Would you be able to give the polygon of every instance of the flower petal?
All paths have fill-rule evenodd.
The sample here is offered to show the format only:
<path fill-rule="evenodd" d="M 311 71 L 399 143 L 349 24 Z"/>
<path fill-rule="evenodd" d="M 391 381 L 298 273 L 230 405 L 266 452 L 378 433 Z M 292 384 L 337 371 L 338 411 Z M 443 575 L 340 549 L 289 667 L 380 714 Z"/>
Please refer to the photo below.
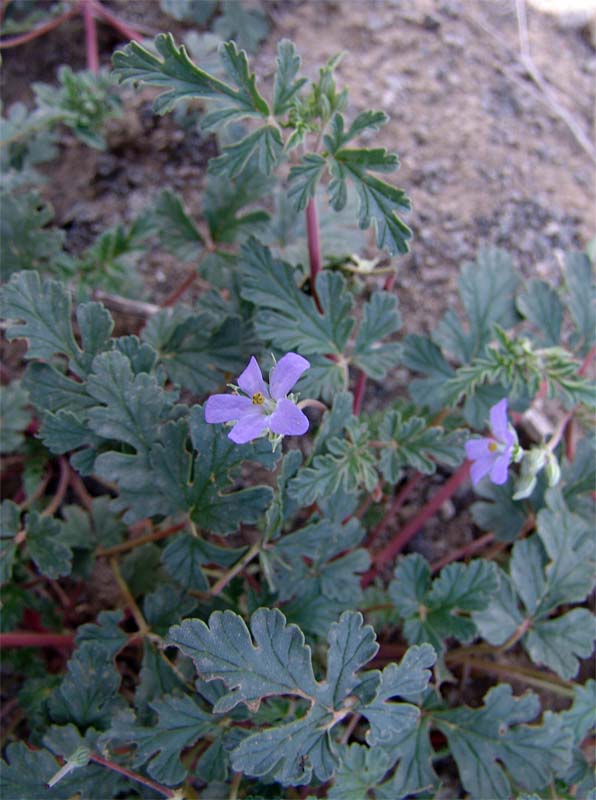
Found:
<path fill-rule="evenodd" d="M 494 456 L 490 456 L 482 457 L 474 462 L 471 467 L 470 474 L 474 487 L 490 472 L 495 462 Z"/>
<path fill-rule="evenodd" d="M 246 414 L 237 422 L 228 435 L 231 440 L 237 444 L 244 444 L 259 437 L 268 426 L 268 422 L 269 418 L 261 411 L 256 409 Z"/>
<path fill-rule="evenodd" d="M 220 423 L 238 420 L 254 407 L 251 401 L 248 397 L 237 395 L 216 394 L 208 398 L 205 407 L 205 421 L 209 423 Z"/>
<path fill-rule="evenodd" d="M 487 438 L 483 438 L 479 439 L 473 439 L 466 442 L 465 447 L 467 458 L 474 461 L 491 455 L 491 451 L 489 449 L 489 445 L 494 440 Z"/>
<path fill-rule="evenodd" d="M 275 411 L 268 419 L 268 427 L 275 433 L 285 435 L 302 435 L 308 430 L 309 424 L 309 420 L 301 410 L 293 403 L 287 399 L 283 398 L 277 402 L 277 406 Z"/>
<path fill-rule="evenodd" d="M 310 366 L 309 361 L 296 353 L 290 352 L 283 356 L 270 372 L 270 389 L 272 398 L 278 400 L 286 396 L 295 384 L 299 378 Z"/>
<path fill-rule="evenodd" d="M 490 479 L 494 484 L 499 485 L 506 483 L 508 476 L 508 470 L 510 459 L 507 453 L 504 453 L 497 458 L 495 460 L 490 473 Z"/>
<path fill-rule="evenodd" d="M 269 398 L 269 393 L 262 376 L 261 370 L 254 356 L 250 360 L 248 365 L 238 378 L 237 382 L 239 387 L 251 398 L 256 392 L 263 394 L 265 398 Z"/>
<path fill-rule="evenodd" d="M 508 429 L 507 406 L 507 398 L 504 398 L 490 409 L 490 424 L 491 430 L 496 439 L 502 442 L 507 442 L 510 433 Z"/>

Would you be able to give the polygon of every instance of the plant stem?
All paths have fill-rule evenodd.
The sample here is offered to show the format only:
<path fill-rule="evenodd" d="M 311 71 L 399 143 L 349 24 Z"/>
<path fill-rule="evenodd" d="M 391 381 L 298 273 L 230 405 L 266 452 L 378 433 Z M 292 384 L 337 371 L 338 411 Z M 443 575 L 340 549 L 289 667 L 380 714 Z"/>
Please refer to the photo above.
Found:
<path fill-rule="evenodd" d="M 15 632 L 0 633 L 0 647 L 20 648 L 25 647 L 48 647 L 69 648 L 74 646 L 74 634 L 68 634 L 43 633 L 27 632 Z"/>
<path fill-rule="evenodd" d="M 368 548 L 386 528 L 389 523 L 406 500 L 422 480 L 422 473 L 416 472 L 402 488 L 393 499 L 382 518 L 375 528 L 371 532 L 367 541 Z"/>
<path fill-rule="evenodd" d="M 494 541 L 494 532 L 489 532 L 484 535 L 461 547 L 447 554 L 447 555 L 431 564 L 431 572 L 434 573 L 439 571 L 445 566 L 453 562 L 472 555 Z"/>
<path fill-rule="evenodd" d="M 133 549 L 149 542 L 158 541 L 168 537 L 186 528 L 187 522 L 182 522 L 159 531 L 155 531 L 151 533 L 113 546 L 108 548 L 99 548 L 95 553 L 96 557 L 110 557 Z"/>
<path fill-rule="evenodd" d="M 69 482 L 69 463 L 65 456 L 61 456 L 59 460 L 59 468 L 60 472 L 58 485 L 54 496 L 49 504 L 44 510 L 41 515 L 45 517 L 49 516 L 53 516 L 63 502 Z"/>
<path fill-rule="evenodd" d="M 363 588 L 370 584 L 383 565 L 394 558 L 416 534 L 420 529 L 438 510 L 445 501 L 451 497 L 468 477 L 470 462 L 465 461 L 430 500 L 402 529 L 389 543 L 389 544 L 373 557 L 373 567 L 361 578 L 361 584 Z"/>
<path fill-rule="evenodd" d="M 134 41 L 141 42 L 142 38 L 138 32 L 109 11 L 99 0 L 91 0 L 94 11 L 101 16 L 106 22 L 123 35 L 123 37 Z"/>
<path fill-rule="evenodd" d="M 110 558 L 110 566 L 125 602 L 132 614 L 141 636 L 145 636 L 151 631 L 145 619 L 121 574 L 117 558 L 114 556 Z"/>
<path fill-rule="evenodd" d="M 353 408 L 353 414 L 358 416 L 361 410 L 363 400 L 367 377 L 363 371 L 359 371 L 356 382 L 354 391 Z"/>
<path fill-rule="evenodd" d="M 0 49 L 5 49 L 19 46 L 35 39 L 54 29 L 78 13 L 80 9 L 79 2 L 65 12 L 57 17 L 45 23 L 34 28 L 26 33 L 6 39 L 0 41 Z"/>
<path fill-rule="evenodd" d="M 214 251 L 214 247 L 210 244 L 202 251 L 197 260 L 181 283 L 161 302 L 160 307 L 167 308 L 175 305 L 180 298 L 190 287 L 194 282 L 198 276 L 198 270 L 206 255 Z"/>
<path fill-rule="evenodd" d="M 306 222 L 310 270 L 310 282 L 312 295 L 314 299 L 319 313 L 323 312 L 316 290 L 316 282 L 317 276 L 322 268 L 322 262 L 318 216 L 316 202 L 314 197 L 308 201 L 306 208 Z"/>
<path fill-rule="evenodd" d="M 500 663 L 471 658 L 465 654 L 461 655 L 456 652 L 446 654 L 446 663 L 464 664 L 473 670 L 505 676 L 509 678 L 513 677 L 537 688 L 553 692 L 565 697 L 574 698 L 574 692 L 569 683 L 557 679 L 553 676 L 548 676 L 536 670 L 516 665 Z"/>
<path fill-rule="evenodd" d="M 242 773 L 238 772 L 234 772 L 230 785 L 228 800 L 237 800 L 238 796 L 238 792 L 242 777 Z"/>
<path fill-rule="evenodd" d="M 237 574 L 241 572 L 244 568 L 260 551 L 261 547 L 261 543 L 259 542 L 253 545 L 239 560 L 236 564 L 215 583 L 208 593 L 212 596 L 217 596 Z"/>
<path fill-rule="evenodd" d="M 92 0 L 83 0 L 83 7 L 82 5 L 85 33 L 85 38 L 87 62 L 87 69 L 95 74 L 99 73 L 99 56 L 96 25 Z"/>
<path fill-rule="evenodd" d="M 96 754 L 92 753 L 89 757 L 89 760 L 120 774 L 132 780 L 156 791 L 167 798 L 174 798 L 177 796 L 175 791 L 155 782 L 138 773 L 132 771 L 120 765 L 110 761 Z"/>

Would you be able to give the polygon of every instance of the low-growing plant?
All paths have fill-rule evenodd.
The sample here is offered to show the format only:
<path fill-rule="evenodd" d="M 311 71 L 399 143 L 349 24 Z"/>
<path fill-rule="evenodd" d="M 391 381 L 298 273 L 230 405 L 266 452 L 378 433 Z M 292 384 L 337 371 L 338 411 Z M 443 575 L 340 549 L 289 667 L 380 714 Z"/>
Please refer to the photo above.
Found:
<path fill-rule="evenodd" d="M 1 773 L 4 798 L 217 797 L 433 798 L 446 781 L 454 795 L 477 798 L 590 797 L 596 791 L 591 759 L 581 747 L 593 733 L 596 681 L 587 680 L 579 662 L 592 654 L 596 626 L 585 601 L 593 590 L 594 387 L 587 377 L 595 352 L 593 265 L 584 253 L 568 253 L 560 286 L 520 278 L 506 252 L 486 249 L 460 271 L 458 307 L 449 309 L 431 336 L 403 335 L 392 259 L 409 250 L 408 195 L 384 179 L 400 162 L 383 147 L 357 146 L 388 121 L 383 111 L 348 114 L 348 91 L 337 89 L 332 58 L 311 84 L 300 75 L 300 59 L 291 41 L 279 42 L 273 86 L 262 93 L 244 52 L 228 41 L 220 49 L 225 78 L 203 71 L 167 33 L 150 49 L 133 42 L 113 57 L 120 80 L 160 87 L 154 110 L 166 114 L 181 100 L 207 99 L 206 130 L 249 123 L 211 162 L 201 224 L 194 222 L 180 198 L 167 190 L 156 200 L 147 229 L 192 267 L 139 333 L 115 336 L 113 317 L 99 301 L 74 304 L 67 285 L 32 270 L 15 272 L 0 294 L 7 339 L 27 341 L 27 372 L 2 392 L 2 453 L 11 453 L 10 497 L 1 504 L 1 566 L 6 689 L 17 694 L 19 708 Z M 415 548 L 402 552 L 444 504 L 467 487 L 469 475 L 479 496 L 470 511 L 482 534 L 431 563 Z M 353 239 L 322 236 L 334 218 L 356 206 L 359 227 L 373 228 L 384 262 L 362 260 L 350 249 Z M 543 435 L 533 437 L 525 422 L 548 402 Z M 305 247 L 287 260 L 303 212 Z M 202 289 L 192 304 L 179 304 L 200 274 Z M 110 582 L 105 602 L 93 597 L 100 575 Z M 467 691 L 469 674 L 482 678 L 479 692 Z"/>

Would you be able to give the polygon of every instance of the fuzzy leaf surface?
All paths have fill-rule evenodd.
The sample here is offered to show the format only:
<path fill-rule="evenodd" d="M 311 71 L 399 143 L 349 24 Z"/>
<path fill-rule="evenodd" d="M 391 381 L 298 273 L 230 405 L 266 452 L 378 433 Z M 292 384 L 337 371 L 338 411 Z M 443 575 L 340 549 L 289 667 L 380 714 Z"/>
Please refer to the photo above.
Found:
<path fill-rule="evenodd" d="M 463 642 L 468 642 L 476 635 L 476 626 L 468 617 L 468 612 L 486 609 L 491 601 L 491 595 L 498 589 L 498 576 L 496 566 L 491 562 L 477 558 L 467 565 L 458 562 L 446 566 L 436 578 L 431 581 L 430 564 L 419 554 L 412 554 L 404 558 L 395 569 L 394 578 L 389 587 L 389 594 L 398 614 L 404 621 L 404 635 L 411 644 L 429 642 L 439 653 L 444 650 L 446 637 L 454 637 Z"/>
<path fill-rule="evenodd" d="M 270 250 L 252 239 L 242 248 L 243 277 L 242 296 L 257 306 L 256 329 L 260 336 L 286 351 L 297 350 L 304 354 L 342 354 L 354 322 L 349 316 L 352 303 L 350 294 L 346 291 L 344 279 L 339 275 L 326 272 L 319 274 L 317 281 L 317 292 L 324 314 L 318 312 L 314 299 L 301 291 L 296 284 L 293 271 L 289 265 L 272 257 Z"/>
<path fill-rule="evenodd" d="M 232 767 L 247 774 L 259 776 L 269 774 L 284 785 L 301 785 L 309 782 L 313 774 L 322 781 L 331 777 L 337 765 L 337 753 L 329 731 L 350 711 L 360 710 L 366 716 L 368 707 L 376 721 L 383 714 L 383 724 L 408 726 L 416 723 L 418 711 L 415 707 L 405 713 L 403 703 L 383 703 L 387 699 L 414 686 L 425 689 L 430 673 L 419 668 L 423 663 L 402 663 L 402 671 L 390 671 L 385 691 L 377 703 L 375 696 L 383 680 L 376 671 L 359 677 L 358 672 L 378 651 L 372 628 L 363 625 L 362 615 L 355 612 L 345 612 L 337 623 L 332 624 L 328 632 L 327 679 L 321 683 L 315 679 L 311 661 L 311 652 L 299 628 L 288 624 L 279 609 L 261 609 L 252 614 L 250 632 L 242 619 L 232 612 L 213 612 L 208 625 L 199 620 L 187 620 L 170 630 L 170 641 L 192 658 L 199 673 L 207 680 L 222 679 L 228 690 L 214 705 L 214 713 L 225 713 L 241 702 L 254 712 L 263 698 L 275 695 L 296 695 L 310 702 L 310 710 L 301 718 L 260 731 L 245 738 L 232 752 Z"/>
<path fill-rule="evenodd" d="M 172 34 L 158 34 L 154 41 L 157 56 L 136 42 L 131 42 L 124 50 L 118 51 L 113 55 L 114 73 L 123 82 L 142 82 L 156 86 L 164 87 L 166 91 L 158 96 L 154 103 L 154 110 L 160 114 L 170 111 L 178 100 L 187 97 L 219 98 L 227 102 L 228 118 L 247 116 L 267 116 L 269 111 L 267 104 L 257 90 L 254 74 L 250 73 L 246 54 L 238 49 L 232 41 L 221 45 L 220 55 L 227 73 L 234 85 L 233 87 L 203 71 L 191 61 L 184 46 L 177 46 Z"/>

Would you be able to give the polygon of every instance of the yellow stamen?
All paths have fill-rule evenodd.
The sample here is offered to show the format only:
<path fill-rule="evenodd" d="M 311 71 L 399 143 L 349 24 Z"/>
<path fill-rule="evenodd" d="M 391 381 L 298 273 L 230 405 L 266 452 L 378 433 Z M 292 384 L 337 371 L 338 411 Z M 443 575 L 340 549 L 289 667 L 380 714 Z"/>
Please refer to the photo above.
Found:
<path fill-rule="evenodd" d="M 489 451 L 493 452 L 497 451 L 498 447 L 498 446 L 497 442 L 493 441 L 491 441 L 488 445 L 488 447 Z M 253 401 L 254 403 L 254 398 Z"/>
<path fill-rule="evenodd" d="M 256 405 L 263 405 L 265 401 L 265 399 L 264 395 L 260 392 L 257 392 L 252 395 L 252 403 Z"/>

